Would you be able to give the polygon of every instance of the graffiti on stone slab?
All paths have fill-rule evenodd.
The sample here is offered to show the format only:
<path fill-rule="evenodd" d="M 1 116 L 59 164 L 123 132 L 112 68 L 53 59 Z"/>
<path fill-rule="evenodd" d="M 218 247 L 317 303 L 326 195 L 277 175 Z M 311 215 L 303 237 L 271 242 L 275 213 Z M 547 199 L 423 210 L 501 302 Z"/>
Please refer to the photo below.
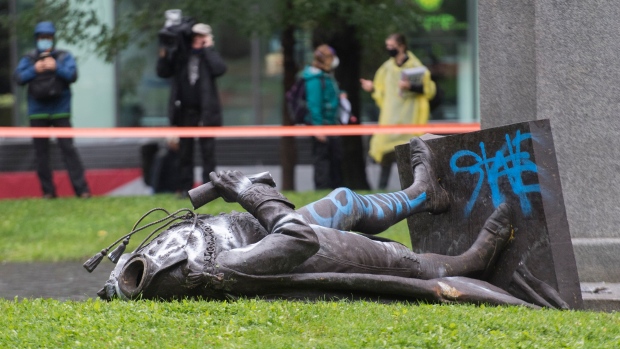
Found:
<path fill-rule="evenodd" d="M 524 184 L 522 176 L 524 172 L 538 173 L 537 165 L 532 161 L 530 152 L 521 150 L 521 143 L 532 138 L 531 133 L 522 133 L 518 129 L 513 139 L 507 134 L 505 135 L 506 141 L 505 145 L 492 156 L 488 156 L 484 141 L 479 143 L 480 153 L 467 150 L 458 151 L 450 158 L 450 168 L 455 175 L 461 173 L 477 176 L 477 182 L 469 200 L 464 208 L 465 216 L 469 216 L 477 200 L 483 185 L 489 185 L 493 204 L 496 208 L 505 201 L 505 194 L 501 192 L 498 182 L 503 177 L 507 178 L 514 194 L 519 198 L 521 210 L 525 216 L 529 216 L 532 210 L 532 206 L 528 197 L 529 193 L 540 193 L 540 184 Z"/>

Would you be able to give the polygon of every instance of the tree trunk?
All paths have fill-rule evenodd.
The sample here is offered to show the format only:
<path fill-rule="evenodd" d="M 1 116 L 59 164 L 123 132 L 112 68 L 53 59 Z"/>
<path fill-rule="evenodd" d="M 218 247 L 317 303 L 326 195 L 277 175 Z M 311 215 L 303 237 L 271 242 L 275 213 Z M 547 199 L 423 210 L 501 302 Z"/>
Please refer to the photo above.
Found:
<path fill-rule="evenodd" d="M 352 26 L 333 26 L 339 28 L 335 31 L 323 32 L 320 29 L 315 32 L 315 44 L 326 43 L 334 48 L 339 59 L 340 63 L 335 73 L 340 89 L 347 92 L 348 98 L 352 106 L 352 114 L 358 117 L 357 120 L 358 125 L 361 107 L 360 96 L 361 89 L 359 80 L 361 73 L 361 46 L 356 34 L 356 28 Z M 343 155 L 342 171 L 344 186 L 356 190 L 370 190 L 366 174 L 366 153 L 364 149 L 362 136 L 342 136 L 344 157 Z"/>
<path fill-rule="evenodd" d="M 297 151 L 294 137 L 281 137 L 280 159 L 282 170 L 282 177 L 281 190 L 295 190 L 295 167 L 297 160 Z M 283 32 L 281 38 L 281 43 L 283 51 L 283 56 L 284 74 L 283 81 L 284 93 L 291 88 L 295 81 L 296 71 L 296 66 L 294 58 L 294 46 L 295 42 L 294 33 L 295 28 L 289 25 Z M 286 126 L 291 125 L 289 114 L 285 98 L 283 98 L 282 109 L 282 125 Z"/>

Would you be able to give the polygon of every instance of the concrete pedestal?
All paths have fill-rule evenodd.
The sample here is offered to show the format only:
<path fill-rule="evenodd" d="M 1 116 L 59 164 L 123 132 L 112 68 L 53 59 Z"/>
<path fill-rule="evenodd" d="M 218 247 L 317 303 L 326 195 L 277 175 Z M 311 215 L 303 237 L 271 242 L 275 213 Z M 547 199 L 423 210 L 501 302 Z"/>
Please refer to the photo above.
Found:
<path fill-rule="evenodd" d="M 586 1 L 480 0 L 478 5 L 481 122 L 483 129 L 522 121 L 550 119 L 553 133 L 568 220 L 581 282 L 620 283 L 620 182 L 616 179 L 620 164 L 616 150 L 620 148 L 620 127 L 619 116 L 620 94 L 620 74 L 618 38 L 620 34 L 620 2 L 613 0 Z"/>

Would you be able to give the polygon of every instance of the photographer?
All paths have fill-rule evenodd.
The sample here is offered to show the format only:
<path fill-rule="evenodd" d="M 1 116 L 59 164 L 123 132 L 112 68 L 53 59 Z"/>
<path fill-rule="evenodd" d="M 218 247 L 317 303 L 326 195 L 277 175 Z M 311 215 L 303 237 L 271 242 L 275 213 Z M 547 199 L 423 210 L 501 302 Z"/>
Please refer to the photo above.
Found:
<path fill-rule="evenodd" d="M 182 22 L 160 30 L 160 41 L 159 58 L 157 62 L 157 75 L 162 78 L 170 78 L 169 120 L 171 125 L 182 127 L 211 126 L 222 126 L 221 108 L 215 79 L 225 73 L 227 68 L 219 53 L 215 49 L 211 26 L 202 23 L 194 24 L 190 27 L 191 21 L 185 18 Z M 194 180 L 193 176 L 194 138 L 181 138 L 179 143 L 180 169 L 180 180 L 178 193 L 183 197 L 187 197 L 187 191 L 193 188 Z M 203 164 L 203 172 L 202 179 L 204 184 L 209 181 L 209 173 L 215 170 L 215 138 L 198 138 Z"/>
<path fill-rule="evenodd" d="M 55 49 L 55 37 L 56 29 L 52 22 L 45 21 L 37 24 L 34 31 L 36 48 L 21 58 L 14 73 L 14 79 L 18 85 L 28 85 L 27 96 L 28 113 L 31 127 L 71 127 L 70 119 L 71 113 L 71 93 L 69 85 L 77 80 L 77 69 L 75 60 L 71 54 L 67 51 Z M 86 199 L 92 195 L 85 179 L 83 166 L 71 138 L 58 138 L 57 141 L 76 196 Z M 50 165 L 50 150 L 48 138 L 33 138 L 36 160 L 36 169 L 41 185 L 44 198 L 55 198 L 57 194 Z"/>

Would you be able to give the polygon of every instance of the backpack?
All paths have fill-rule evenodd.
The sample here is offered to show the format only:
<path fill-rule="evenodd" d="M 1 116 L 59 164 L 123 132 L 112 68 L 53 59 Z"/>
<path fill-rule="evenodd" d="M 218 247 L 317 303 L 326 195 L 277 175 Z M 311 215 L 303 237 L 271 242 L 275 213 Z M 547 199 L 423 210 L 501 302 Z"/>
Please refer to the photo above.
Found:
<path fill-rule="evenodd" d="M 291 120 L 291 124 L 296 125 L 312 125 L 312 122 L 309 110 L 307 106 L 306 91 L 306 79 L 299 77 L 292 87 L 288 90 L 285 96 L 289 111 L 289 115 Z M 321 96 L 323 96 L 323 92 L 325 88 L 325 80 L 323 75 L 321 75 Z"/>
<path fill-rule="evenodd" d="M 65 89 L 67 89 L 69 85 L 65 80 L 57 76 L 55 72 L 44 72 L 36 75 L 28 84 L 27 90 L 29 95 L 38 100 L 42 101 L 46 101 L 60 97 Z M 37 55 L 37 51 L 32 51 L 27 56 L 34 62 L 45 57 L 44 55 Z M 58 60 L 65 53 L 62 51 L 57 51 L 53 57 Z"/>
<path fill-rule="evenodd" d="M 298 78 L 291 88 L 286 92 L 285 96 L 290 118 L 292 125 L 304 124 L 309 125 L 311 121 L 308 119 L 309 111 L 307 107 L 306 96 L 306 82 L 304 78 Z"/>
<path fill-rule="evenodd" d="M 41 101 L 48 101 L 60 97 L 65 89 L 66 89 L 68 84 L 53 72 L 44 72 L 46 73 L 37 74 L 36 77 L 29 82 L 27 92 L 34 98 Z"/>

